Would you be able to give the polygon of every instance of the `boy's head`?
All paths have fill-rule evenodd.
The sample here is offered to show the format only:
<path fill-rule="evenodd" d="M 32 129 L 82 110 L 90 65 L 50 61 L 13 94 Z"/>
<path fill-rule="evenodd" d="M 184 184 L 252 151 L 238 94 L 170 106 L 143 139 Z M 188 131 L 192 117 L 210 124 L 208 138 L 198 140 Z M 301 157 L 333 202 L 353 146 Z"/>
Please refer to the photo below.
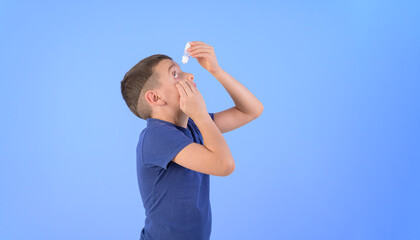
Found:
<path fill-rule="evenodd" d="M 131 111 L 139 118 L 146 120 L 154 115 L 158 112 L 171 112 L 176 113 L 180 111 L 179 102 L 180 96 L 177 88 L 175 84 L 184 79 L 192 81 L 194 77 L 192 74 L 182 72 L 178 64 L 170 57 L 162 54 L 156 54 L 143 59 L 131 68 L 125 75 L 121 83 L 121 90 L 124 100 Z"/>

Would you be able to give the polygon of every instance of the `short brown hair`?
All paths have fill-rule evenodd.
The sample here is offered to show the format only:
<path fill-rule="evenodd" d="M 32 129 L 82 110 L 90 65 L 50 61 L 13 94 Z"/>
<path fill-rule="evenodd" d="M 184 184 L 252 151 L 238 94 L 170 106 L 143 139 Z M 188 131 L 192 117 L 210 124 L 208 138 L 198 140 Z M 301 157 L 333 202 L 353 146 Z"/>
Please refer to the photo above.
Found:
<path fill-rule="evenodd" d="M 151 118 L 152 110 L 144 98 L 144 95 L 147 91 L 158 88 L 162 85 L 161 84 L 158 79 L 159 79 L 159 74 L 153 70 L 155 67 L 161 60 L 168 59 L 172 60 L 172 58 L 166 55 L 160 54 L 156 54 L 151 56 L 150 56 L 143 59 L 131 68 L 125 75 L 121 83 L 121 89 L 122 95 L 127 105 L 132 112 L 138 117 L 142 119 L 147 120 L 147 118 Z M 136 106 L 138 102 L 139 106 Z M 139 102 L 139 97 L 141 98 Z"/>

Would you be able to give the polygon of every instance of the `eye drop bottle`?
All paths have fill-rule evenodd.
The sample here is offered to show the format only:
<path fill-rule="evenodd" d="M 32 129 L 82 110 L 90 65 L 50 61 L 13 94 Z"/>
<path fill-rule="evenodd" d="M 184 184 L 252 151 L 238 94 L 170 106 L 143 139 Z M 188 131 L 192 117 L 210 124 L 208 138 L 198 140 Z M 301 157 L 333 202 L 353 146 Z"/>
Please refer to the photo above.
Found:
<path fill-rule="evenodd" d="M 185 64 L 188 62 L 190 55 L 188 51 L 186 50 L 191 47 L 190 42 L 191 41 L 188 41 L 185 47 L 184 52 L 182 59 L 182 63 Z"/>

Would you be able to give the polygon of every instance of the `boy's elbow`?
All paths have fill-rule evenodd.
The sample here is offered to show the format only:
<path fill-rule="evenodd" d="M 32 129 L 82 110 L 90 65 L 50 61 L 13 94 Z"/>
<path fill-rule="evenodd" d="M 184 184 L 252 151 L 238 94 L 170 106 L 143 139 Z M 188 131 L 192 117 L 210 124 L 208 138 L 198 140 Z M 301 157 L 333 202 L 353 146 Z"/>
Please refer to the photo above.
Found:
<path fill-rule="evenodd" d="M 256 116 L 254 117 L 257 118 L 263 113 L 264 109 L 263 105 L 261 105 L 261 106 L 257 112 Z"/>
<path fill-rule="evenodd" d="M 228 176 L 234 172 L 235 168 L 235 163 L 233 159 L 229 162 L 229 163 L 227 167 L 226 166 L 225 171 L 223 175 L 224 176 Z"/>

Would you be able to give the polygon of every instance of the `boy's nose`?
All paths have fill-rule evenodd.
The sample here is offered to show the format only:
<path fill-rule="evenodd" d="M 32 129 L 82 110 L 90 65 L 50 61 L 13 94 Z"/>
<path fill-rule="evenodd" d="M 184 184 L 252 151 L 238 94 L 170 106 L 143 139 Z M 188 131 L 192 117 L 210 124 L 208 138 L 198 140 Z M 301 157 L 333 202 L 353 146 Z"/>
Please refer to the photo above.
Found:
<path fill-rule="evenodd" d="M 196 86 L 196 85 L 193 80 L 194 80 L 194 78 L 193 74 L 188 73 L 187 76 L 187 78 L 186 79 L 191 82 Z"/>
<path fill-rule="evenodd" d="M 187 80 L 193 81 L 194 77 L 193 74 L 188 73 L 187 76 Z"/>

